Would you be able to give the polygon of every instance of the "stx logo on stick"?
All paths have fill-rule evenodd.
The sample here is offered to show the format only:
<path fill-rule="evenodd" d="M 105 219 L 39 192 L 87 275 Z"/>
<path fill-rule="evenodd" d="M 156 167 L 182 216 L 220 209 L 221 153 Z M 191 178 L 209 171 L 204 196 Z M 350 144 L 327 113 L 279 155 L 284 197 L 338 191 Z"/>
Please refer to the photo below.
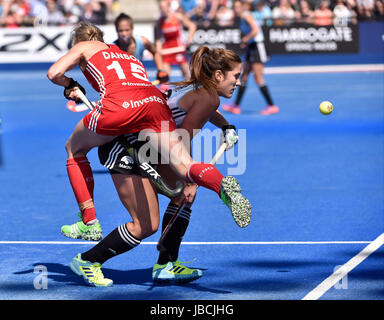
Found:
<path fill-rule="evenodd" d="M 144 170 L 155 179 L 157 179 L 161 176 L 147 163 L 145 162 L 141 164 L 140 167 Z"/>

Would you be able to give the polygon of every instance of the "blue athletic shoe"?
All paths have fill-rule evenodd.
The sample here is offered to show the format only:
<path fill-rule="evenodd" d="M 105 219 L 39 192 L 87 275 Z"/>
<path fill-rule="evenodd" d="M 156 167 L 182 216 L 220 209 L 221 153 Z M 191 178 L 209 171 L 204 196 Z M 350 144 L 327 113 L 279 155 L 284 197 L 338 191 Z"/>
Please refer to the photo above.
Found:
<path fill-rule="evenodd" d="M 198 279 L 202 277 L 203 273 L 201 269 L 195 269 L 189 268 L 181 264 L 178 259 L 174 262 L 169 262 L 163 265 L 157 264 L 153 265 L 152 278 L 154 282 L 165 283 L 171 282 L 180 283 L 187 283 Z"/>

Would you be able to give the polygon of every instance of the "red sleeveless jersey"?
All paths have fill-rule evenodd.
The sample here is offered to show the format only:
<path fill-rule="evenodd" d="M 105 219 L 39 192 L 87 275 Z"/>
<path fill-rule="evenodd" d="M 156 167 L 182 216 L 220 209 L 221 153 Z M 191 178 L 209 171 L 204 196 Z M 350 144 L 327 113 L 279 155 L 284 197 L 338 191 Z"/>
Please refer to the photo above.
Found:
<path fill-rule="evenodd" d="M 182 25 L 179 21 L 174 15 L 169 17 L 161 17 L 158 22 L 158 27 L 160 31 L 161 35 L 163 39 L 162 47 L 162 51 L 161 51 L 164 63 L 172 64 L 179 64 L 187 62 L 185 43 L 184 44 L 182 33 Z"/>
<path fill-rule="evenodd" d="M 99 92 L 101 98 L 96 104 L 96 108 L 83 118 L 84 125 L 98 134 L 115 136 L 123 134 L 138 132 L 144 129 L 151 129 L 157 132 L 166 131 L 173 131 L 176 127 L 171 112 L 162 94 L 148 79 L 147 73 L 142 63 L 136 58 L 114 45 L 109 45 L 109 48 L 100 51 L 94 54 L 88 61 L 85 70 L 83 70 L 84 75 L 95 90 Z M 164 125 L 160 126 L 164 121 L 169 123 L 169 130 Z"/>
<path fill-rule="evenodd" d="M 109 45 L 109 49 L 102 50 L 93 55 L 89 60 L 83 73 L 94 89 L 100 93 L 102 98 L 122 90 L 143 87 L 147 87 L 152 85 L 148 78 L 147 73 L 142 63 L 135 57 L 122 50 L 117 45 Z"/>

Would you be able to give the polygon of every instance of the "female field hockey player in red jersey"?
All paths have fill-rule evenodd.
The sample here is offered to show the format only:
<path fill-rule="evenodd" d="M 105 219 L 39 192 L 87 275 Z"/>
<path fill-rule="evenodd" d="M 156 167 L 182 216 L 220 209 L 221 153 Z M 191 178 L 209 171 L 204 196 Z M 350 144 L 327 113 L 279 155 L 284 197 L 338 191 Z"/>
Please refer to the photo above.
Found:
<path fill-rule="evenodd" d="M 67 171 L 82 217 L 84 224 L 91 223 L 96 219 L 93 197 L 93 174 L 86 155 L 93 148 L 112 141 L 116 136 L 132 133 L 144 132 L 150 137 L 149 144 L 170 160 L 171 167 L 181 178 L 215 191 L 223 200 L 230 209 L 237 224 L 243 228 L 250 223 L 251 207 L 249 201 L 241 195 L 237 180 L 233 177 L 223 177 L 215 167 L 209 164 L 194 162 L 184 144 L 179 142 L 179 134 L 171 112 L 162 94 L 148 79 L 146 71 L 140 61 L 113 45 L 104 44 L 101 30 L 90 24 L 82 23 L 74 30 L 73 47 L 49 69 L 47 76 L 54 83 L 64 87 L 64 94 L 67 99 L 79 100 L 76 89 L 85 90 L 75 81 L 64 74 L 78 65 L 94 89 L 100 93 L 101 99 L 96 103 L 96 107 L 78 123 L 66 144 L 67 156 Z M 101 269 L 101 264 L 111 257 L 125 252 L 138 245 L 143 237 L 135 232 L 134 223 L 127 223 L 115 229 L 95 247 L 94 261 L 84 260 L 82 255 L 78 255 L 71 261 L 71 269 L 86 280 L 92 286 L 108 286 L 112 284 L 112 280 L 104 278 Z M 159 208 L 153 185 L 149 183 L 145 185 L 132 181 L 139 196 L 140 209 L 159 220 Z M 223 96 L 230 97 L 240 81 L 232 73 L 219 69 L 214 71 L 209 82 L 227 84 L 230 88 Z M 241 64 L 240 60 L 236 66 L 240 72 Z"/>
<path fill-rule="evenodd" d="M 223 116 L 216 110 L 220 101 L 217 98 L 233 88 L 220 85 L 211 93 L 205 88 L 210 86 L 206 83 L 214 69 L 221 68 L 227 69 L 228 63 L 237 65 L 237 56 L 231 51 L 220 49 L 210 49 L 206 47 L 202 47 L 192 55 L 191 68 L 192 79 L 188 82 L 181 82 L 172 86 L 172 93 L 168 99 L 168 104 L 178 127 L 187 130 L 192 139 L 208 120 L 218 127 L 222 129 L 222 140 L 228 144 L 226 150 L 232 149 L 238 138 L 234 126 L 229 124 Z M 172 198 L 164 214 L 162 225 L 162 232 L 166 228 L 174 215 L 180 210 L 173 222 L 169 227 L 163 241 L 157 263 L 153 266 L 152 279 L 157 282 L 169 282 L 186 283 L 202 277 L 202 270 L 185 267 L 178 259 L 180 244 L 188 226 L 191 213 L 191 208 L 196 191 L 196 185 L 187 183 L 183 195 L 177 198 Z M 99 147 L 99 158 L 102 165 L 109 169 L 120 199 L 132 217 L 136 229 L 135 234 L 140 238 L 152 234 L 156 231 L 159 224 L 157 216 L 147 218 L 141 215 L 137 199 L 133 195 L 137 193 L 132 181 L 141 180 L 143 184 L 148 183 L 147 178 L 143 177 L 127 151 L 117 138 L 111 142 Z M 71 226 L 65 226 L 67 231 L 66 236 L 74 238 L 84 238 L 87 229 L 81 221 Z M 177 175 L 165 164 L 159 164 L 157 170 L 172 188 L 178 179 Z M 83 254 L 83 258 L 91 261 L 95 260 L 94 254 L 99 250 L 96 248 Z M 125 139 L 132 141 L 137 140 L 137 135 L 126 135 Z M 233 71 L 235 77 L 240 77 L 240 71 L 235 67 Z M 196 83 L 199 88 L 194 88 Z M 182 206 L 185 200 L 186 206 Z M 208 115 L 214 113 L 209 118 Z"/>
<path fill-rule="evenodd" d="M 189 66 L 186 51 L 188 47 L 192 42 L 194 34 L 196 30 L 196 26 L 184 13 L 175 11 L 171 7 L 171 5 L 168 0 L 160 0 L 159 3 L 160 16 L 155 27 L 155 42 L 157 51 L 161 52 L 163 61 L 164 69 L 170 76 L 172 65 L 177 65 L 180 69 L 185 80 L 190 77 L 189 71 Z M 183 35 L 183 27 L 188 28 L 188 38 L 184 42 Z"/>

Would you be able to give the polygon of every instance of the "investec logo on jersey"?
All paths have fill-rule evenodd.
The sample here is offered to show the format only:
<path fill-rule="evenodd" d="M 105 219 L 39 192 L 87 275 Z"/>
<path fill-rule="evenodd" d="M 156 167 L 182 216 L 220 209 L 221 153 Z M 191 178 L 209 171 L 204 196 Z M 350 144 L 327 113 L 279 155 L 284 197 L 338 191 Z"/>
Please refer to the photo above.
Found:
<path fill-rule="evenodd" d="M 137 58 L 132 55 L 126 54 L 126 53 L 108 52 L 103 51 L 102 53 L 104 57 L 106 60 L 111 59 L 122 59 L 135 61 L 139 61 Z"/>
<path fill-rule="evenodd" d="M 149 96 L 151 97 L 147 97 L 140 100 L 131 100 L 128 102 L 126 101 L 121 105 L 126 109 L 130 107 L 133 108 L 137 108 L 142 106 L 145 104 L 152 102 L 157 102 L 163 104 L 164 104 L 163 100 L 160 98 L 156 96 Z"/>

